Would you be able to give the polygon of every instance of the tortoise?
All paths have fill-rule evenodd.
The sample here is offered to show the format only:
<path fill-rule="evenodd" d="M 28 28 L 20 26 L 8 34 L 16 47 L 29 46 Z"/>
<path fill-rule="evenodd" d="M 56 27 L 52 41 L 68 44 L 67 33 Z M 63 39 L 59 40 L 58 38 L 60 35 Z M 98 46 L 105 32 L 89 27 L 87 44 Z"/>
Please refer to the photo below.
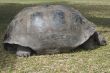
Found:
<path fill-rule="evenodd" d="M 16 51 L 16 55 L 18 56 L 22 56 L 26 57 L 29 56 L 34 52 L 41 55 L 44 54 L 54 54 L 59 53 L 68 52 L 72 50 L 77 48 L 77 47 L 81 46 L 84 48 L 95 48 L 98 44 L 98 46 L 102 45 L 106 45 L 106 41 L 104 37 L 101 36 L 99 32 L 96 31 L 96 25 L 88 20 L 77 10 L 70 6 L 66 5 L 36 5 L 38 6 L 27 7 L 20 11 L 14 18 L 9 25 L 5 34 L 4 39 L 4 46 L 7 50 Z"/>

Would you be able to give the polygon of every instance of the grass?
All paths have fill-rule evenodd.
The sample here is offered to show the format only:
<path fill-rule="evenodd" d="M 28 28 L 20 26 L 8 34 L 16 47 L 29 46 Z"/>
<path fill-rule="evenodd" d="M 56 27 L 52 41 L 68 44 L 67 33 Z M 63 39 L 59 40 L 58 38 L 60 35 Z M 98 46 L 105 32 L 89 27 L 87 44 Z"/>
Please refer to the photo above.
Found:
<path fill-rule="evenodd" d="M 17 0 L 0 0 L 0 73 L 110 73 L 110 1 L 108 0 L 64 0 L 66 1 L 62 0 L 21 0 L 23 1 Z M 89 50 L 80 49 L 76 50 L 72 53 L 68 53 L 51 55 L 32 56 L 28 58 L 24 58 L 16 57 L 15 54 L 11 54 L 3 49 L 2 43 L 4 32 L 5 34 L 6 27 L 7 27 L 9 23 L 18 12 L 25 7 L 30 6 L 31 6 L 32 3 L 36 4 L 43 3 L 51 3 L 49 2 L 59 3 L 63 3 L 71 5 L 78 10 L 88 19 L 93 22 L 97 25 L 97 31 L 101 32 L 103 36 L 107 39 L 108 43 L 108 45 L 99 47 L 99 48 L 91 50 L 87 49 Z"/>

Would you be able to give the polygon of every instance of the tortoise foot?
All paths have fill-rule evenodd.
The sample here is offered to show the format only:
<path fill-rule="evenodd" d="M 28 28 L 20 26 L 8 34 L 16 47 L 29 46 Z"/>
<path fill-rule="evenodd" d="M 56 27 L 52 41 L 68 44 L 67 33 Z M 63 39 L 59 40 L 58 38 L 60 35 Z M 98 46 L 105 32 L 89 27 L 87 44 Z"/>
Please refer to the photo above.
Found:
<path fill-rule="evenodd" d="M 17 48 L 17 50 L 16 55 L 20 57 L 29 57 L 31 54 L 31 49 L 29 48 L 24 47 L 20 46 Z"/>

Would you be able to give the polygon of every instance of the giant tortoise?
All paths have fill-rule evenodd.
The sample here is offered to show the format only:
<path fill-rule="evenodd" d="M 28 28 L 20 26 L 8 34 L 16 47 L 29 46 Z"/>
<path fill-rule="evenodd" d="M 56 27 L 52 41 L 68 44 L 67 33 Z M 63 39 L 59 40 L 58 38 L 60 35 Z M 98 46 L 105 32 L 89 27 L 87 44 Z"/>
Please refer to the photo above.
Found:
<path fill-rule="evenodd" d="M 20 12 L 16 15 L 9 25 L 5 35 L 4 38 L 4 46 L 7 50 L 16 51 L 16 55 L 19 56 L 30 56 L 32 52 L 34 52 L 38 54 L 51 54 L 67 52 L 76 48 L 82 45 L 83 48 L 95 48 L 96 45 L 104 45 L 106 44 L 106 40 L 96 31 L 96 25 L 93 23 L 87 20 L 79 11 L 74 9 L 73 7 L 64 5 L 36 5 L 38 6 L 34 6 L 25 8 Z"/>

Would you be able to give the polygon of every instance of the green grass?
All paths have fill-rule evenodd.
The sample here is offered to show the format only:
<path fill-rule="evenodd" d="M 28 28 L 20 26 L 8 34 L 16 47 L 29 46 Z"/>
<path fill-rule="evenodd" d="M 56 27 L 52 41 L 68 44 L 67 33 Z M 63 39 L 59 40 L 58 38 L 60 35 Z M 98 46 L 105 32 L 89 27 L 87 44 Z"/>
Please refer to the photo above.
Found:
<path fill-rule="evenodd" d="M 21 0 L 0 0 L 0 73 L 110 73 L 110 0 L 25 0 L 19 1 Z M 4 33 L 5 33 L 6 28 L 15 15 L 22 9 L 25 7 L 30 6 L 34 3 L 34 4 L 45 3 L 63 3 L 68 4 L 72 6 L 78 10 L 88 19 L 93 22 L 97 25 L 97 31 L 101 32 L 103 36 L 107 39 L 108 43 L 108 45 L 99 47 L 99 48 L 91 50 L 87 49 L 89 50 L 80 49 L 76 50 L 72 53 L 50 55 L 32 56 L 28 58 L 24 58 L 16 57 L 15 54 L 11 54 L 3 49 L 2 42 Z"/>

